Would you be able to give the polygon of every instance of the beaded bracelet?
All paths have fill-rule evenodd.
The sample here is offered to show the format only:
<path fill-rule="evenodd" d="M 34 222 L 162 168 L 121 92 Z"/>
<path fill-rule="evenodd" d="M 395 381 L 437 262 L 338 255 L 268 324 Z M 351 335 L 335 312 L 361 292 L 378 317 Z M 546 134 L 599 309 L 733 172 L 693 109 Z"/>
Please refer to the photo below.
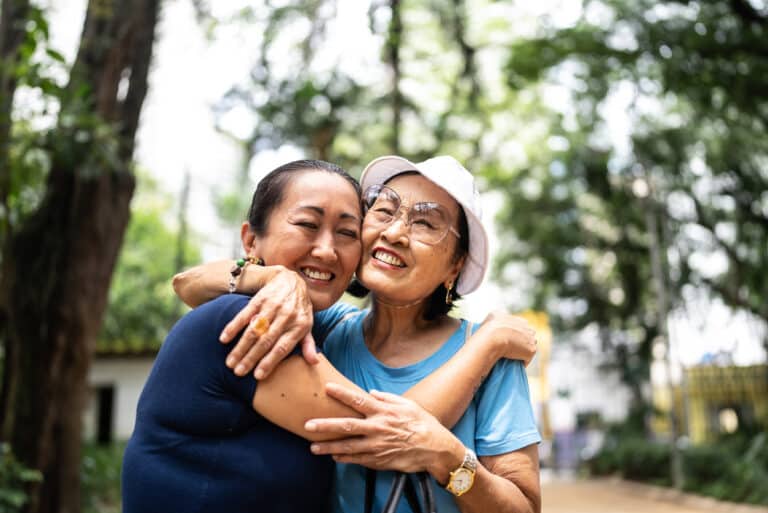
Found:
<path fill-rule="evenodd" d="M 241 274 L 246 265 L 251 264 L 263 266 L 264 264 L 263 259 L 251 256 L 238 259 L 230 271 L 230 276 L 228 286 L 228 292 L 233 293 L 236 291 L 237 279 Z"/>

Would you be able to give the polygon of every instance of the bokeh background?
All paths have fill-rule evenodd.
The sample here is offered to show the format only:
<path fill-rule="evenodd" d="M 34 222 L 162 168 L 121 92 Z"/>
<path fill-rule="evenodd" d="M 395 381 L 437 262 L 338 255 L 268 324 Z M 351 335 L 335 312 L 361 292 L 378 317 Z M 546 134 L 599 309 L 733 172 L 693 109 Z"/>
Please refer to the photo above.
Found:
<path fill-rule="evenodd" d="M 375 156 L 398 153 L 416 160 L 451 153 L 478 177 L 492 245 L 493 269 L 481 289 L 462 300 L 460 314 L 477 322 L 497 307 L 526 315 L 540 332 L 540 352 L 528 372 L 543 440 L 540 449 L 545 482 L 616 477 L 736 502 L 768 505 L 768 4 L 763 0 L 507 0 L 279 0 L 214 2 L 202 0 L 3 0 L 0 27 L 0 232 L 2 251 L 0 334 L 2 341 L 0 511 L 119 511 L 119 471 L 122 448 L 132 429 L 137 398 L 165 332 L 186 310 L 173 296 L 169 280 L 175 272 L 202 260 L 239 255 L 239 227 L 259 177 L 288 160 L 307 157 L 337 162 L 356 175 Z M 616 511 L 596 503 L 592 511 Z"/>

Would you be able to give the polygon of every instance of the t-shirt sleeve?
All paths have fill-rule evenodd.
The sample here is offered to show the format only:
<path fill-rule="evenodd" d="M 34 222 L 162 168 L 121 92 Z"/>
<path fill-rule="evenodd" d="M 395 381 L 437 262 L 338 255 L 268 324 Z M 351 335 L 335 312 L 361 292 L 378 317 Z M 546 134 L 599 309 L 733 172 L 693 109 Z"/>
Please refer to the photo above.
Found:
<path fill-rule="evenodd" d="M 314 338 L 317 344 L 323 344 L 330 332 L 345 316 L 359 311 L 358 307 L 344 303 L 338 302 L 330 307 L 315 314 L 312 332 Z"/>
<path fill-rule="evenodd" d="M 218 349 L 215 357 L 219 359 L 218 367 L 221 374 L 222 381 L 231 393 L 251 405 L 256 389 L 257 382 L 251 371 L 242 377 L 235 375 L 233 371 L 226 366 L 225 361 L 229 353 L 237 344 L 243 332 L 241 330 L 232 341 L 227 344 L 223 344 L 214 339 L 210 341 L 212 345 L 218 344 Z M 216 329 L 214 333 L 218 334 L 247 304 L 251 297 L 237 294 L 226 296 L 216 320 Z"/>
<path fill-rule="evenodd" d="M 533 413 L 527 377 L 522 362 L 504 359 L 497 363 L 478 392 L 475 442 L 476 454 L 488 456 L 507 453 L 541 441 Z"/>

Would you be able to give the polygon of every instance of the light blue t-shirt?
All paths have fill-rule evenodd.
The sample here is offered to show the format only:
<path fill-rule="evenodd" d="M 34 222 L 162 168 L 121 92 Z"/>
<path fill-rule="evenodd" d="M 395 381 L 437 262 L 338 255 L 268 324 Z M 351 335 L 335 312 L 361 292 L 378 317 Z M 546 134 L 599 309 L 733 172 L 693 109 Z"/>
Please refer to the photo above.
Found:
<path fill-rule="evenodd" d="M 541 441 L 533 413 L 526 374 L 521 361 L 501 360 L 494 367 L 475 395 L 467 410 L 451 431 L 466 445 L 480 456 L 500 455 Z M 388 367 L 376 359 L 367 348 L 363 339 L 362 321 L 369 312 L 366 310 L 340 323 L 328 336 L 324 345 L 324 353 L 330 362 L 345 376 L 365 390 L 376 390 L 402 394 L 450 359 L 464 343 L 469 323 L 463 319 L 458 330 L 431 356 L 412 365 L 396 368 Z M 357 513 L 364 511 L 365 469 L 359 465 L 337 464 L 333 510 L 337 513 Z M 374 511 L 382 511 L 390 489 L 393 474 L 389 472 L 378 472 Z M 433 484 L 438 511 L 460 513 L 451 495 L 433 480 Z M 404 498 L 397 508 L 398 513 L 406 513 L 410 510 Z"/>

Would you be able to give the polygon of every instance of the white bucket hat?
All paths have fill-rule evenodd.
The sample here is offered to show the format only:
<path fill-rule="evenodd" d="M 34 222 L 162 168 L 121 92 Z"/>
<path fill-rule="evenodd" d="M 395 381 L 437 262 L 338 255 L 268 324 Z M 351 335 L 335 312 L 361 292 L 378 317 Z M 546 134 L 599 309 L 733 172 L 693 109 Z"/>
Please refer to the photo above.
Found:
<path fill-rule="evenodd" d="M 482 212 L 479 194 L 475 185 L 473 175 L 451 156 L 438 156 L 416 164 L 400 156 L 383 156 L 374 160 L 367 165 L 361 176 L 360 182 L 363 192 L 372 185 L 383 184 L 394 176 L 409 171 L 416 171 L 449 193 L 463 209 L 468 223 L 469 237 L 468 255 L 456 286 L 456 291 L 464 296 L 478 288 L 482 281 L 488 265 L 488 243 L 487 234 L 481 222 Z"/>

